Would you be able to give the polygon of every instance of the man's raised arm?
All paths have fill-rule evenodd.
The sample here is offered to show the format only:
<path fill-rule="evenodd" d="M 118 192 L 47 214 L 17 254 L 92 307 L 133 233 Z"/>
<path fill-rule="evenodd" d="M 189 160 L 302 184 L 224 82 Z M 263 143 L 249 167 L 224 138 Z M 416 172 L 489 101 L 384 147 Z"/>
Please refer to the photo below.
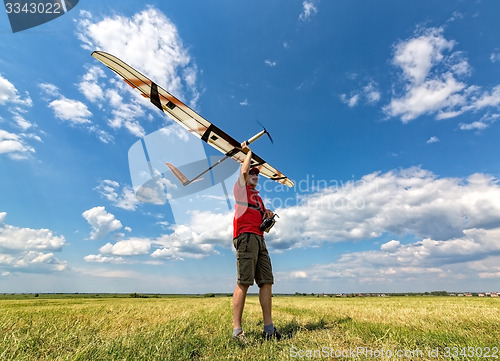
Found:
<path fill-rule="evenodd" d="M 243 162 L 241 166 L 240 173 L 240 175 L 238 181 L 240 185 L 241 186 L 245 185 L 248 178 L 248 173 L 250 169 L 251 160 L 252 156 L 252 151 L 248 146 L 247 142 L 246 141 L 242 143 L 241 144 L 241 148 L 246 154 L 245 160 Z"/>

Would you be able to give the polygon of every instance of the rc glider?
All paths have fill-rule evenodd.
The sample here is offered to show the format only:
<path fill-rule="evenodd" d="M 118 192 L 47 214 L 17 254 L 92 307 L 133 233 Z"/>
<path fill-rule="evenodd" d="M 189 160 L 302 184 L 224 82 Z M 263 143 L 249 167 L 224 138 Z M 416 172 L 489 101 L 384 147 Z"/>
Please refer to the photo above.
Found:
<path fill-rule="evenodd" d="M 207 120 L 193 110 L 178 99 L 145 76 L 113 55 L 100 51 L 93 51 L 92 56 L 100 61 L 123 79 L 128 84 L 146 98 L 160 110 L 168 115 L 191 133 L 222 153 L 224 157 L 212 166 L 196 176 L 189 179 L 171 163 L 165 163 L 182 185 L 187 186 L 201 179 L 203 175 L 225 160 L 231 158 L 240 163 L 244 161 L 246 154 L 241 148 L 241 143 Z M 251 167 L 256 167 L 260 170 L 260 174 L 266 177 L 289 187 L 293 186 L 294 182 L 270 165 L 256 154 L 252 152 Z M 246 141 L 251 143 L 268 132 L 265 129 Z"/>

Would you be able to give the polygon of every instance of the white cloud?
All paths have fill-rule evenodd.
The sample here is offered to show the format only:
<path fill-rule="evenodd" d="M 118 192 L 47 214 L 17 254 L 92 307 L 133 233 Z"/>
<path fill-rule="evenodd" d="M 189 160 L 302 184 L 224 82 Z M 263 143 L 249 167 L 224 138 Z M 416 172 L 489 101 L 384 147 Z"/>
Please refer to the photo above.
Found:
<path fill-rule="evenodd" d="M 60 93 L 58 88 L 56 85 L 49 83 L 41 83 L 37 85 L 39 86 L 39 87 L 42 91 L 45 94 L 55 98 L 60 96 Z"/>
<path fill-rule="evenodd" d="M 460 124 L 460 129 L 463 130 L 482 130 L 488 127 L 488 124 L 485 123 L 480 121 L 474 121 L 474 122 L 466 124 Z"/>
<path fill-rule="evenodd" d="M 111 118 L 108 119 L 108 125 L 115 130 L 123 127 L 129 131 L 132 134 L 138 137 L 142 137 L 146 135 L 144 130 L 137 118 L 145 118 L 145 111 L 139 102 L 139 98 L 135 93 L 128 103 L 126 102 L 118 90 L 119 89 L 108 89 L 105 93 L 105 98 L 112 107 L 111 114 Z"/>
<path fill-rule="evenodd" d="M 103 69 L 97 66 L 91 66 L 88 71 L 82 78 L 82 80 L 79 84 L 79 89 L 88 100 L 92 102 L 96 102 L 100 100 L 104 100 L 104 96 L 103 91 L 100 85 L 98 83 L 99 78 L 105 78 L 106 76 Z"/>
<path fill-rule="evenodd" d="M 13 271 L 32 272 L 63 271 L 66 267 L 66 262 L 58 260 L 52 252 L 61 250 L 65 242 L 64 236 L 55 236 L 52 231 L 45 229 L 40 229 L 22 228 L 6 224 L 5 221 L 7 212 L 0 212 L 0 268 L 7 269 L 7 275 Z"/>
<path fill-rule="evenodd" d="M 498 53 L 493 52 L 490 56 L 490 59 L 492 63 L 494 63 L 500 61 L 500 53 L 496 52 Z"/>
<path fill-rule="evenodd" d="M 273 61 L 273 60 L 266 59 L 264 62 L 267 66 L 271 67 L 275 67 L 277 65 L 277 61 Z"/>
<path fill-rule="evenodd" d="M 101 50 L 111 53 L 137 69 L 181 100 L 187 98 L 190 106 L 195 107 L 200 95 L 196 87 L 197 67 L 189 55 L 179 35 L 176 26 L 162 13 L 151 6 L 129 18 L 118 15 L 96 19 L 88 12 L 83 11 L 78 22 L 79 36 L 83 47 L 89 50 Z M 101 64 L 95 61 L 83 78 L 79 85 L 80 90 L 91 102 L 96 103 L 107 117 L 107 125 L 114 130 L 125 129 L 136 137 L 142 137 L 147 134 L 141 121 L 153 118 L 149 111 L 156 115 L 158 111 L 152 104 L 141 97 L 126 84 L 107 72 Z M 110 137 L 106 133 L 100 138 L 108 143 Z"/>
<path fill-rule="evenodd" d="M 424 34 L 408 41 L 397 44 L 395 48 L 395 53 L 393 61 L 395 65 L 399 66 L 403 71 L 409 81 L 414 84 L 422 84 L 427 78 L 432 67 L 443 61 L 445 51 L 451 51 L 455 44 L 455 41 L 449 41 L 444 38 L 442 28 L 431 28 L 424 31 Z"/>
<path fill-rule="evenodd" d="M 6 103 L 18 101 L 19 97 L 18 92 L 14 85 L 6 79 L 0 75 L 0 105 L 5 105 Z"/>
<path fill-rule="evenodd" d="M 211 254 L 217 253 L 215 246 L 220 245 L 226 248 L 232 246 L 232 212 L 222 213 L 201 212 L 196 211 L 191 214 L 191 218 L 188 224 L 175 225 L 172 227 L 174 231 L 173 233 L 160 237 L 154 241 L 157 248 L 151 255 L 153 258 L 168 259 L 203 258 Z"/>
<path fill-rule="evenodd" d="M 500 198 L 500 187 L 496 179 L 483 174 L 474 174 L 466 179 L 450 178 L 438 178 L 431 172 L 418 168 L 410 168 L 383 174 L 375 173 L 364 176 L 361 180 L 342 184 L 325 181 L 326 186 L 318 191 L 302 197 L 298 205 L 277 210 L 281 217 L 269 237 L 271 248 L 284 249 L 306 247 L 320 244 L 324 242 L 343 242 L 376 238 L 387 233 L 402 236 L 408 234 L 416 237 L 443 240 L 463 236 L 465 230 L 472 228 L 488 228 L 500 226 L 500 205 L 495 200 Z"/>
<path fill-rule="evenodd" d="M 122 257 L 111 257 L 103 256 L 99 254 L 100 255 L 88 255 L 84 257 L 85 262 L 104 263 L 126 263 L 125 259 Z"/>
<path fill-rule="evenodd" d="M 478 272 L 479 278 L 483 279 L 500 278 L 500 257 L 496 257 L 493 255 L 485 259 L 481 259 L 477 261 L 469 262 L 468 267 L 473 270 Z"/>
<path fill-rule="evenodd" d="M 491 92 L 484 92 L 476 99 L 475 100 L 473 104 L 473 108 L 477 110 L 487 107 L 498 107 L 500 104 L 500 85 L 498 85 L 493 88 Z"/>
<path fill-rule="evenodd" d="M 7 250 L 13 250 L 17 251 L 24 250 L 46 250 L 59 251 L 65 243 L 65 238 L 62 236 L 55 236 L 49 229 L 40 229 L 20 228 L 5 224 L 6 212 L 0 212 L 0 248 Z"/>
<path fill-rule="evenodd" d="M 159 261 L 168 260 L 200 259 L 218 253 L 216 249 L 217 245 L 227 248 L 232 247 L 232 212 L 220 214 L 216 213 L 193 211 L 188 224 L 172 225 L 172 233 L 153 238 L 142 238 L 134 237 L 120 240 L 113 244 L 107 243 L 99 249 L 100 254 L 87 256 L 85 260 L 89 262 L 114 263 L 132 263 L 137 261 L 129 258 L 113 258 L 117 256 L 124 257 L 142 256 L 147 255 Z"/>
<path fill-rule="evenodd" d="M 431 113 L 437 113 L 444 109 L 452 109 L 457 106 L 464 105 L 464 99 L 459 96 L 454 96 L 465 88 L 465 84 L 455 81 L 457 80 L 449 73 L 444 75 L 442 79 L 430 79 L 423 83 L 417 85 L 415 84 L 407 88 L 407 93 L 403 98 L 392 99 L 390 105 L 384 109 L 392 116 L 400 116 L 403 123 L 407 123 L 421 115 Z M 446 111 L 447 115 L 453 114 Z M 461 113 L 453 113 L 455 116 Z M 446 118 L 444 115 L 441 119 Z"/>
<path fill-rule="evenodd" d="M 33 124 L 22 114 L 26 113 L 30 107 L 34 104 L 28 94 L 23 99 L 19 94 L 17 88 L 7 79 L 0 75 L 0 105 L 7 105 L 7 111 L 11 114 L 12 122 L 5 122 L 1 116 L 0 121 L 6 129 L 0 129 L 0 154 L 5 154 L 12 159 L 17 160 L 21 160 L 29 158 L 36 150 L 29 144 L 30 139 L 41 141 L 41 138 L 33 132 Z M 14 131 L 22 131 L 18 133 L 14 133 L 10 131 L 9 127 Z M 31 128 L 31 132 L 27 131 Z"/>
<path fill-rule="evenodd" d="M 358 94 L 354 94 L 350 96 L 345 95 L 347 94 L 342 94 L 341 97 L 341 101 L 346 104 L 351 108 L 357 105 L 359 101 L 360 95 Z"/>
<path fill-rule="evenodd" d="M 394 252 L 395 251 L 400 247 L 400 242 L 396 240 L 392 240 L 388 242 L 381 245 L 381 247 L 380 247 L 382 251 L 390 252 Z"/>
<path fill-rule="evenodd" d="M 470 123 L 460 123 L 458 127 L 462 130 L 471 130 L 480 131 L 485 129 L 495 122 L 500 118 L 500 113 L 495 113 L 493 114 L 487 113 L 481 117 L 481 119 L 474 121 Z"/>
<path fill-rule="evenodd" d="M 495 200 L 500 198 L 500 187 L 496 179 L 483 174 L 474 174 L 465 179 L 453 178 L 439 178 L 430 172 L 419 168 L 410 168 L 383 174 L 379 173 L 368 174 L 359 180 L 341 184 L 325 181 L 325 186 L 309 185 L 308 191 L 312 193 L 301 196 L 297 205 L 276 210 L 281 217 L 271 233 L 267 236 L 269 248 L 277 250 L 316 246 L 326 242 L 344 242 L 374 239 L 385 234 L 400 236 L 411 235 L 417 238 L 434 240 L 438 242 L 459 239 L 472 229 L 492 229 L 500 226 L 500 205 Z M 191 257 L 199 257 L 215 252 L 215 245 L 231 247 L 232 213 L 218 214 L 207 212 L 193 212 L 188 223 L 173 226 L 173 233 L 151 240 L 152 257 L 172 259 Z M 277 200 L 268 200 L 272 205 Z"/>
<path fill-rule="evenodd" d="M 283 208 L 275 207 L 281 218 L 267 237 L 270 249 L 279 250 L 317 246 L 326 242 L 344 242 L 375 239 L 385 234 L 392 234 L 399 237 L 410 235 L 419 239 L 430 239 L 438 242 L 459 239 L 472 229 L 492 229 L 500 226 L 500 206 L 496 200 L 500 198 L 500 187 L 497 180 L 485 174 L 474 174 L 465 179 L 455 178 L 439 178 L 431 172 L 416 167 L 383 173 L 375 173 L 364 176 L 360 180 L 341 183 L 315 180 L 315 184 L 296 183 L 305 195 L 299 196 L 297 205 Z M 177 259 L 202 257 L 215 252 L 215 245 L 231 248 L 232 222 L 232 213 L 217 213 L 193 211 L 188 223 L 173 225 L 173 233 L 149 240 L 151 247 L 151 256 L 155 258 Z M 282 204 L 287 200 L 267 200 L 269 205 Z M 394 242 L 384 246 L 385 250 L 395 246 Z"/>
<path fill-rule="evenodd" d="M 495 256 L 500 252 L 500 245 L 497 240 L 500 235 L 500 228 L 488 229 L 489 230 L 472 228 L 465 231 L 464 236 L 443 241 L 438 241 L 428 238 L 408 244 L 402 244 L 398 241 L 393 240 L 382 245 L 380 251 L 376 250 L 348 253 L 341 256 L 334 263 L 316 265 L 306 269 L 297 270 L 290 272 L 291 276 L 281 275 L 283 279 L 294 279 L 293 275 L 304 273 L 310 281 L 331 281 L 337 279 L 342 280 L 344 285 L 351 282 L 358 284 L 370 284 L 378 290 L 390 284 L 393 289 L 395 284 L 406 290 L 411 281 L 413 290 L 420 282 L 426 290 L 437 284 L 444 284 L 446 288 L 460 286 L 464 278 L 475 279 L 500 277 L 498 264 L 499 258 Z"/>
<path fill-rule="evenodd" d="M 426 143 L 429 144 L 435 143 L 440 141 L 438 137 L 435 136 L 431 136 L 427 141 Z"/>
<path fill-rule="evenodd" d="M 222 241 L 224 245 L 232 245 L 232 226 L 233 214 L 232 212 L 220 213 L 193 211 L 191 214 L 190 225 L 190 229 L 194 231 L 197 236 L 196 238 L 197 242 L 202 243 L 218 244 Z"/>
<path fill-rule="evenodd" d="M 298 205 L 275 209 L 280 216 L 274 228 L 266 237 L 268 247 L 273 253 L 291 249 L 315 247 L 329 243 L 361 241 L 379 244 L 379 240 L 391 235 L 390 241 L 385 241 L 373 250 L 343 254 L 334 262 L 276 273 L 281 282 L 332 282 L 361 284 L 371 284 L 379 291 L 383 285 L 397 284 L 402 288 L 422 282 L 426 290 L 434 285 L 459 284 L 463 278 L 478 279 L 496 278 L 500 269 L 494 267 L 484 268 L 481 263 L 500 253 L 500 206 L 496 200 L 500 198 L 499 180 L 484 174 L 473 174 L 466 178 L 440 178 L 431 172 L 415 167 L 383 173 L 368 174 L 359 180 L 343 183 L 315 180 L 315 184 L 296 184 L 301 187 Z M 107 244 L 100 248 L 99 254 L 86 256 L 86 261 L 105 263 L 135 263 L 147 255 L 157 261 L 197 259 L 217 254 L 217 247 L 232 249 L 232 212 L 220 213 L 193 211 L 188 223 L 172 225 L 172 233 L 153 238 L 130 238 Z M 292 189 L 294 200 L 297 189 Z M 272 205 L 275 200 L 267 199 Z"/>
<path fill-rule="evenodd" d="M 370 83 L 366 85 L 363 89 L 363 91 L 367 99 L 368 103 L 373 104 L 377 102 L 381 99 L 381 95 L 379 89 L 378 91 L 378 86 L 379 85 L 374 82 L 370 82 Z"/>
<path fill-rule="evenodd" d="M 96 135 L 99 140 L 104 143 L 108 143 L 113 141 L 113 137 L 106 131 L 102 129 L 97 125 L 92 123 L 92 121 L 88 118 L 92 117 L 92 113 L 88 109 L 87 105 L 80 101 L 72 99 L 69 99 L 62 95 L 59 89 L 56 85 L 49 83 L 41 83 L 38 85 L 41 90 L 44 97 L 47 97 L 48 107 L 52 109 L 56 117 L 66 122 L 72 126 L 79 126 Z M 89 91 L 91 85 L 83 85 L 80 82 L 80 89 L 82 92 Z M 90 79 L 93 75 L 86 75 L 83 79 Z M 93 73 L 99 73 L 96 69 Z M 98 99 L 99 97 L 94 98 Z"/>
<path fill-rule="evenodd" d="M 465 16 L 461 13 L 457 11 L 455 11 L 451 14 L 453 15 L 447 20 L 447 22 L 451 22 L 463 19 L 464 17 Z"/>
<path fill-rule="evenodd" d="M 105 237 L 110 233 L 120 229 L 123 227 L 120 221 L 116 219 L 114 215 L 106 211 L 105 207 L 99 206 L 101 207 L 95 207 L 83 212 L 82 216 L 84 217 L 91 226 L 92 230 L 90 235 L 90 239 L 95 240 L 103 239 Z"/>
<path fill-rule="evenodd" d="M 120 58 L 142 72 L 178 98 L 187 98 L 190 106 L 195 107 L 200 95 L 196 87 L 197 67 L 192 60 L 183 44 L 176 27 L 163 13 L 153 7 L 149 8 L 130 17 L 126 17 L 118 15 L 96 19 L 87 11 L 80 12 L 80 18 L 77 23 L 78 35 L 84 48 L 90 50 L 104 50 Z M 145 119 L 149 121 L 154 117 L 147 111 L 159 112 L 152 104 L 141 97 L 126 84 L 107 72 L 100 62 L 93 61 L 77 86 L 86 99 L 97 106 L 107 121 L 107 125 L 114 131 L 124 129 L 137 137 L 144 137 L 146 132 L 141 122 Z M 85 129 L 94 134 L 104 143 L 112 142 L 114 138 L 108 131 L 90 121 L 92 114 L 87 105 L 77 99 L 69 99 L 61 94 L 57 86 L 46 82 L 39 85 L 43 92 L 51 98 L 49 105 L 57 117 L 74 125 L 83 125 Z"/>
<path fill-rule="evenodd" d="M 1 75 L 0 76 L 0 105 L 13 104 L 21 105 L 27 107 L 32 107 L 32 99 L 28 96 L 24 99 L 22 99 L 16 87 L 8 80 Z"/>
<path fill-rule="evenodd" d="M 21 128 L 22 131 L 25 131 L 32 127 L 32 124 L 22 116 L 19 114 L 15 113 L 13 116 L 13 119 L 18 127 Z"/>
<path fill-rule="evenodd" d="M 23 159 L 27 158 L 30 154 L 36 152 L 33 148 L 26 144 L 22 136 L 0 129 L 0 154 L 7 154 L 13 159 Z"/>
<path fill-rule="evenodd" d="M 99 250 L 101 254 L 107 254 L 115 256 L 123 256 L 144 255 L 148 254 L 150 250 L 151 246 L 151 241 L 148 239 L 134 238 L 125 240 L 119 241 L 114 244 L 108 243 L 100 248 Z"/>
<path fill-rule="evenodd" d="M 360 104 L 364 99 L 364 103 L 372 105 L 380 101 L 381 97 L 381 94 L 377 83 L 373 81 L 369 81 L 366 85 L 362 86 L 360 90 L 352 92 L 349 95 L 345 94 L 341 94 L 340 98 L 342 102 L 346 104 L 352 108 Z"/>
<path fill-rule="evenodd" d="M 135 210 L 139 204 L 139 200 L 135 196 L 133 189 L 129 186 L 123 186 L 120 190 L 120 185 L 118 182 L 110 180 L 102 180 L 96 188 L 97 191 L 108 200 L 115 206 L 127 210 Z"/>
<path fill-rule="evenodd" d="M 101 50 L 111 53 L 137 69 L 179 98 L 186 98 L 189 93 L 194 101 L 200 95 L 195 87 L 196 81 L 196 67 L 183 44 L 176 27 L 162 12 L 151 6 L 129 18 L 117 15 L 96 21 L 89 12 L 81 12 L 82 16 L 78 23 L 80 39 L 87 50 Z M 192 102 L 191 107 L 196 105 Z"/>
<path fill-rule="evenodd" d="M 431 28 L 422 30 L 421 34 L 395 45 L 394 50 L 393 64 L 400 68 L 403 74 L 404 88 L 402 95 L 393 97 L 390 103 L 382 108 L 385 113 L 393 117 L 400 117 L 404 124 L 423 115 L 434 115 L 436 119 L 447 119 L 456 117 L 466 112 L 475 112 L 488 108 L 498 108 L 500 104 L 500 85 L 495 86 L 491 91 L 484 91 L 478 86 L 466 84 L 463 79 L 470 76 L 471 68 L 463 52 L 457 51 L 452 52 L 457 44 L 454 40 L 446 40 L 443 28 Z M 466 130 L 467 126 L 460 128 Z"/>
<path fill-rule="evenodd" d="M 76 100 L 65 98 L 67 97 L 62 96 L 62 97 L 49 103 L 49 107 L 54 111 L 56 117 L 62 120 L 68 121 L 71 124 L 85 124 L 91 122 L 88 118 L 92 116 L 92 114 L 84 103 Z"/>
<path fill-rule="evenodd" d="M 302 271 L 293 271 L 295 272 L 291 272 L 290 277 L 293 279 L 305 279 L 309 278 L 309 276 L 306 272 Z"/>
<path fill-rule="evenodd" d="M 305 21 L 309 19 L 318 12 L 317 4 L 318 0 L 304 0 L 302 6 L 303 4 L 303 10 L 299 17 L 300 20 Z"/>
<path fill-rule="evenodd" d="M 170 260 L 183 260 L 187 258 L 191 258 L 200 259 L 208 256 L 214 253 L 213 249 L 213 245 L 205 244 L 192 244 L 187 241 L 179 241 L 166 245 L 161 248 L 156 249 L 150 256 L 157 259 Z"/>
<path fill-rule="evenodd" d="M 23 144 L 19 141 L 19 137 L 15 134 L 0 129 L 0 153 L 5 153 L 14 152 L 25 151 Z"/>

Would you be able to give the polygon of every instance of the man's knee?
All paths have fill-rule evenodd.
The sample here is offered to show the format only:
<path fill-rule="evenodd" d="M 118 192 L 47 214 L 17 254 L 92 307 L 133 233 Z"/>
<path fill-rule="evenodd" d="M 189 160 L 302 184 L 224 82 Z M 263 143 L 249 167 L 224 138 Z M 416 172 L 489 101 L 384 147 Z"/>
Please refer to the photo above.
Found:
<path fill-rule="evenodd" d="M 236 287 L 237 287 L 237 288 L 241 293 L 246 294 L 250 286 L 251 285 L 244 284 L 240 284 L 238 283 Z"/>
<path fill-rule="evenodd" d="M 262 283 L 258 285 L 259 289 L 263 290 L 272 289 L 272 283 L 268 282 L 270 283 Z"/>
<path fill-rule="evenodd" d="M 240 284 L 238 286 L 243 290 L 246 292 L 249 288 L 251 286 L 247 284 Z"/>

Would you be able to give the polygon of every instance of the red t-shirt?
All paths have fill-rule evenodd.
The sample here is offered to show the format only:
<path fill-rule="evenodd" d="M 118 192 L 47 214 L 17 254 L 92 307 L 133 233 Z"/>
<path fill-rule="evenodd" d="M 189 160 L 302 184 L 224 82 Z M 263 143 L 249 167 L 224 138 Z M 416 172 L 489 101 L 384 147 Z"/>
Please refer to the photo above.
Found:
<path fill-rule="evenodd" d="M 265 209 L 263 202 L 256 189 L 251 187 L 250 185 L 240 186 L 239 181 L 236 181 L 233 191 L 236 203 L 235 208 L 235 214 L 233 220 L 233 238 L 237 237 L 242 233 L 252 233 L 260 235 L 263 235 L 263 231 L 259 228 L 263 220 L 263 216 Z"/>

